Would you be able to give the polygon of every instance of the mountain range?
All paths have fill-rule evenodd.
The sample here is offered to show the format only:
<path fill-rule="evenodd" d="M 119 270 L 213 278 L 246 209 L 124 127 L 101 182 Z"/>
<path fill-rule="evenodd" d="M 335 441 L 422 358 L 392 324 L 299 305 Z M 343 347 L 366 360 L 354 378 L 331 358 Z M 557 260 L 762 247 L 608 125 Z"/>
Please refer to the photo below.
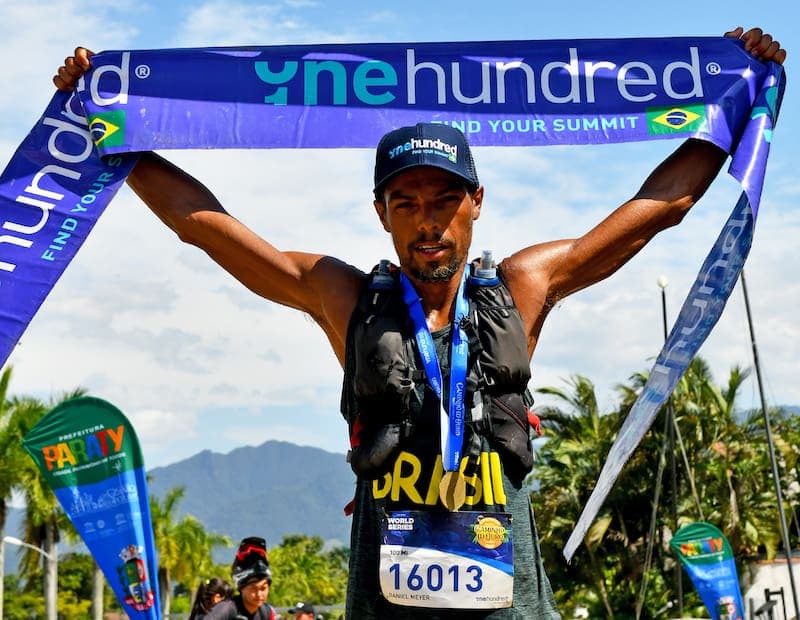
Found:
<path fill-rule="evenodd" d="M 258 447 L 239 447 L 224 455 L 205 450 L 185 460 L 150 470 L 150 494 L 162 499 L 172 488 L 183 487 L 186 493 L 178 506 L 178 515 L 191 514 L 202 522 L 209 532 L 227 535 L 235 542 L 244 537 L 256 535 L 266 538 L 269 546 L 277 545 L 283 536 L 290 534 L 316 535 L 331 543 L 349 544 L 350 519 L 344 516 L 343 507 L 354 497 L 355 477 L 345 459 L 345 455 L 279 441 L 268 441 Z"/>
<path fill-rule="evenodd" d="M 330 546 L 349 546 L 350 519 L 344 515 L 343 508 L 354 497 L 355 477 L 345 459 L 345 455 L 279 441 L 268 441 L 258 447 L 240 447 L 226 454 L 205 450 L 189 458 L 148 472 L 150 494 L 162 501 L 169 491 L 178 487 L 184 487 L 184 496 L 179 502 L 174 516 L 178 520 L 187 513 L 198 519 L 209 533 L 226 535 L 235 543 L 247 536 L 260 536 L 266 539 L 269 547 L 277 546 L 285 535 L 298 534 L 321 537 Z M 23 510 L 11 508 L 4 535 L 22 538 Z M 7 544 L 5 566 L 7 574 L 16 572 L 20 548 Z M 214 554 L 215 561 L 226 563 L 232 558 L 233 549 L 217 548 Z M 58 552 L 63 553 L 69 551 L 62 542 Z M 83 545 L 77 549 L 85 552 Z"/>

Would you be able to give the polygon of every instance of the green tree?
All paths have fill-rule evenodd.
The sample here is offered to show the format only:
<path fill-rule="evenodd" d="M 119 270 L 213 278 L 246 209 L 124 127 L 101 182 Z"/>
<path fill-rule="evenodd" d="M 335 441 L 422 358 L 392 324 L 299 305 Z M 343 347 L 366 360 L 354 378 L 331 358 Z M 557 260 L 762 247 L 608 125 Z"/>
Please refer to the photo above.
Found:
<path fill-rule="evenodd" d="M 24 584 L 17 575 L 10 575 L 5 578 L 6 604 L 4 611 L 4 620 L 29 620 L 33 617 L 42 618 L 45 612 L 43 593 L 41 587 L 41 581 Z"/>
<path fill-rule="evenodd" d="M 717 386 L 706 362 L 701 358 L 695 358 L 673 392 L 672 399 L 677 426 L 684 442 L 689 469 L 683 473 L 687 486 L 679 500 L 679 526 L 702 518 L 715 524 L 724 532 L 737 556 L 742 557 L 763 550 L 772 558 L 780 541 L 780 536 L 762 414 L 757 410 L 744 417 L 737 414 L 736 400 L 742 385 L 750 373 L 736 365 L 729 372 L 726 383 Z M 691 492 L 690 481 L 703 490 L 703 497 Z M 786 447 L 777 432 L 777 443 Z M 642 374 L 639 383 L 647 378 Z"/>
<path fill-rule="evenodd" d="M 187 514 L 178 524 L 174 534 L 177 540 L 177 547 L 183 550 L 183 561 L 177 564 L 173 569 L 172 578 L 185 589 L 189 592 L 189 608 L 194 602 L 194 596 L 201 581 L 218 572 L 212 558 L 212 553 L 215 547 L 231 547 L 232 541 L 226 536 L 207 532 L 203 524 L 197 518 Z"/>
<path fill-rule="evenodd" d="M 55 620 L 57 613 L 57 546 L 61 530 L 70 526 L 69 521 L 61 510 L 55 495 L 31 459 L 25 457 L 20 468 L 21 480 L 19 486 L 23 492 L 26 507 L 24 521 L 25 541 L 34 547 L 42 550 L 47 554 L 44 558 L 43 588 L 45 601 L 45 617 L 49 620 Z M 86 390 L 78 388 L 47 404 L 38 399 L 30 397 L 15 397 L 10 400 L 11 418 L 9 424 L 9 430 L 16 435 L 16 440 L 20 443 L 37 422 L 51 409 L 59 403 L 85 394 Z M 26 548 L 20 565 L 22 576 L 34 575 L 42 557 L 37 551 Z"/>
<path fill-rule="evenodd" d="M 273 584 L 270 590 L 270 603 L 279 606 L 290 606 L 301 600 L 311 600 L 320 605 L 330 605 L 344 602 L 347 576 L 348 553 L 343 547 L 324 551 L 324 542 L 319 536 L 289 535 L 283 538 L 280 545 L 270 550 L 270 562 L 273 572 Z"/>
<path fill-rule="evenodd" d="M 539 391 L 553 398 L 555 405 L 541 409 L 546 437 L 533 479 L 538 488 L 532 496 L 542 534 L 542 550 L 561 610 L 568 614 L 579 604 L 588 608 L 591 617 L 612 617 L 632 611 L 638 600 L 646 550 L 651 543 L 655 558 L 649 570 L 642 617 L 655 617 L 675 595 L 672 571 L 676 561 L 667 544 L 672 528 L 672 498 L 665 487 L 656 509 L 656 527 L 651 541 L 650 524 L 662 450 L 666 442 L 664 421 L 658 419 L 624 468 L 570 566 L 564 565 L 560 552 L 594 486 L 613 439 L 647 380 L 647 373 L 636 373 L 624 384 L 617 386 L 620 404 L 606 413 L 599 413 L 592 383 L 584 377 L 571 377 L 566 390 L 548 387 Z M 717 525 L 726 533 L 739 560 L 758 551 L 773 555 L 780 539 L 761 412 L 744 417 L 737 413 L 736 398 L 747 372 L 734 366 L 723 385 L 716 385 L 705 361 L 694 359 L 671 396 L 676 422 L 686 455 L 677 497 L 678 526 L 702 518 Z M 772 428 L 784 473 L 783 488 L 798 489 L 800 422 L 796 416 L 785 416 Z M 700 603 L 690 586 L 686 583 L 686 609 Z M 702 497 L 691 489 L 702 489 Z"/>
<path fill-rule="evenodd" d="M 56 619 L 57 567 L 56 545 L 59 539 L 58 524 L 58 501 L 32 461 L 28 458 L 20 470 L 22 480 L 20 486 L 25 500 L 24 540 L 35 548 L 42 549 L 48 556 L 43 556 L 37 551 L 26 547 L 20 565 L 20 574 L 29 581 L 38 575 L 40 562 L 44 563 L 42 574 L 45 605 L 45 618 L 52 620 Z M 28 397 L 19 398 L 15 397 L 12 401 L 12 422 L 21 441 L 29 431 L 47 411 L 48 407 L 40 400 Z"/>
<path fill-rule="evenodd" d="M 89 620 L 92 597 L 92 584 L 91 577 L 94 563 L 90 555 L 81 553 L 67 553 L 59 559 L 58 584 L 58 604 L 59 614 L 63 617 L 78 620 Z"/>
<path fill-rule="evenodd" d="M 12 366 L 7 366 L 0 375 L 0 461 L 3 465 L 0 469 L 0 541 L 4 538 L 9 505 L 13 490 L 21 483 L 21 468 L 26 456 L 20 447 L 17 435 L 10 423 L 11 409 L 8 397 L 8 390 L 12 373 Z M 3 618 L 4 597 L 4 579 L 5 545 L 0 542 L 0 618 Z"/>
<path fill-rule="evenodd" d="M 177 510 L 185 491 L 182 486 L 169 490 L 161 501 L 154 497 L 150 496 L 150 505 L 155 541 L 159 556 L 158 580 L 162 606 L 162 613 L 166 618 L 170 612 L 172 596 L 172 581 L 178 581 L 191 590 L 198 584 L 201 576 L 210 572 L 214 565 L 211 556 L 212 549 L 218 545 L 230 546 L 231 542 L 227 537 L 206 532 L 202 524 L 194 517 L 188 514 L 178 521 Z"/>
<path fill-rule="evenodd" d="M 614 503 L 610 497 L 590 528 L 584 554 L 576 558 L 572 567 L 565 567 L 560 552 L 593 488 L 621 421 L 615 413 L 600 414 L 593 383 L 586 377 L 574 375 L 567 381 L 569 389 L 543 387 L 537 392 L 550 396 L 556 404 L 538 409 L 543 421 L 543 430 L 546 441 L 540 451 L 540 465 L 535 469 L 534 482 L 539 488 L 532 496 L 542 533 L 542 545 L 554 584 L 581 584 L 578 591 L 570 595 L 567 588 L 554 588 L 561 607 L 568 612 L 578 604 L 588 607 L 591 614 L 597 604 L 601 605 L 598 614 L 614 617 L 610 592 L 614 584 L 604 566 L 605 561 L 599 551 L 606 536 L 612 535 L 624 543 L 628 538 L 623 519 L 616 531 L 610 531 L 614 517 Z"/>

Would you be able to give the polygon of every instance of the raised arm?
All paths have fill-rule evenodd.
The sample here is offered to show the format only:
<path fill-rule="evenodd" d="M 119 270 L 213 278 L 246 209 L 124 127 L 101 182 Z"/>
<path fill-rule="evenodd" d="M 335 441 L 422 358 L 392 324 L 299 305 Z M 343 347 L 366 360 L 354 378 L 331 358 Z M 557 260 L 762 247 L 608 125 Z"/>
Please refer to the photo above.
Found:
<path fill-rule="evenodd" d="M 331 257 L 313 253 L 281 251 L 255 233 L 226 211 L 208 189 L 194 178 L 156 154 L 146 152 L 128 178 L 128 183 L 145 204 L 183 241 L 201 248 L 216 262 L 252 291 L 265 298 L 307 313 L 326 331 L 337 355 L 343 354 L 345 331 L 362 283 L 363 273 Z"/>
<path fill-rule="evenodd" d="M 337 356 L 343 359 L 346 328 L 364 278 L 364 273 L 331 257 L 310 253 L 281 251 L 260 237 L 226 211 L 214 196 L 202 183 L 161 157 L 153 153 L 144 153 L 127 179 L 129 185 L 150 209 L 183 241 L 201 248 L 214 260 L 252 291 L 268 299 L 308 313 L 325 331 Z M 80 78 L 91 66 L 91 51 L 77 47 L 73 56 L 68 57 L 53 81 L 59 89 L 72 91 Z"/>
<path fill-rule="evenodd" d="M 719 172 L 728 155 L 710 142 L 689 139 L 651 173 L 635 196 L 618 208 L 599 224 L 581 237 L 541 244 L 521 250 L 503 261 L 503 269 L 529 330 L 529 349 L 532 354 L 539 331 L 549 309 L 560 299 L 611 275 L 631 258 L 660 231 L 679 223 L 688 211 L 699 199 Z M 725 35 L 744 39 L 746 50 L 762 61 L 771 60 L 782 63 L 787 54 L 773 38 L 756 28 L 744 33 L 740 27 Z"/>

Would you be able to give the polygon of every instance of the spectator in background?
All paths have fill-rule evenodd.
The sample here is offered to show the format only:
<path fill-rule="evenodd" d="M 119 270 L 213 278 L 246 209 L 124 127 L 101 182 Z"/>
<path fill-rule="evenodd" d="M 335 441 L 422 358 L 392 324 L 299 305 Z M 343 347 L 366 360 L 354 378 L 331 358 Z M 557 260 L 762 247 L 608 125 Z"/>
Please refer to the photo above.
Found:
<path fill-rule="evenodd" d="M 294 615 L 294 620 L 316 620 L 316 614 L 313 605 L 307 601 L 302 601 L 297 603 L 290 613 Z"/>
<path fill-rule="evenodd" d="M 259 537 L 248 537 L 241 541 L 231 567 L 231 576 L 239 593 L 230 600 L 218 604 L 206 615 L 204 620 L 277 620 L 277 612 L 267 602 L 272 576 L 266 549 L 266 541 Z"/>
<path fill-rule="evenodd" d="M 233 588 L 226 580 L 215 577 L 201 583 L 196 592 L 192 609 L 188 620 L 204 620 L 208 612 L 217 604 L 225 600 L 230 600 L 233 594 Z"/>

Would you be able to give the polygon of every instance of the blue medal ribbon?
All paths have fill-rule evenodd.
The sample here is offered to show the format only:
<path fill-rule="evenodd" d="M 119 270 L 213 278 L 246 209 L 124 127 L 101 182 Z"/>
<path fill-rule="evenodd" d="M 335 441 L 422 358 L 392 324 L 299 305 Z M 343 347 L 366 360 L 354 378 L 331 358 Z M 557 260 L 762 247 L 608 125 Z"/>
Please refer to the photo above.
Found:
<path fill-rule="evenodd" d="M 465 398 L 468 346 L 467 337 L 461 325 L 462 319 L 468 316 L 469 306 L 466 294 L 467 272 L 465 268 L 457 294 L 454 317 L 452 325 L 452 340 L 450 358 L 449 403 L 446 409 L 443 400 L 441 371 L 434 344 L 422 307 L 420 298 L 412 283 L 401 272 L 401 282 L 403 289 L 403 295 L 414 329 L 415 337 L 422 362 L 429 384 L 441 402 L 440 425 L 442 460 L 445 471 L 458 471 L 461 459 L 465 418 Z"/>

